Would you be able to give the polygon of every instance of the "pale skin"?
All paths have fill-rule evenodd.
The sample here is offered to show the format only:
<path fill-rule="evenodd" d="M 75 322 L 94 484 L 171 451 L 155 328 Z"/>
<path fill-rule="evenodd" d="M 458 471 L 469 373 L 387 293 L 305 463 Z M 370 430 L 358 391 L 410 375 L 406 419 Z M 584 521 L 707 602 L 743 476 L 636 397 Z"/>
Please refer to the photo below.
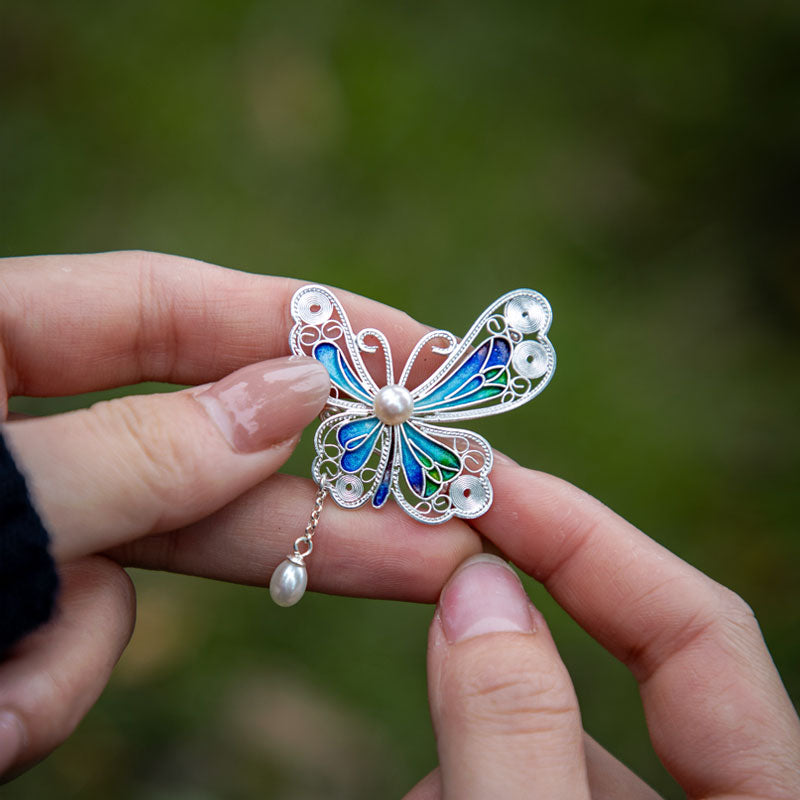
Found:
<path fill-rule="evenodd" d="M 0 665 L 0 771 L 7 780 L 41 759 L 66 739 L 99 695 L 133 631 L 135 591 L 123 568 L 133 565 L 261 586 L 304 524 L 316 491 L 311 480 L 273 474 L 289 456 L 300 432 L 322 408 L 329 388 L 320 365 L 287 360 L 288 301 L 301 282 L 250 275 L 176 257 L 127 252 L 81 256 L 53 256 L 0 260 L 0 397 L 4 419 L 9 395 L 66 395 L 153 379 L 201 387 L 169 395 L 129 397 L 53 418 L 6 420 L 3 432 L 30 484 L 63 579 L 58 613 L 50 623 L 21 642 Z M 469 523 L 451 520 L 433 534 L 394 506 L 347 511 L 327 505 L 308 576 L 311 590 L 438 603 L 429 635 L 429 695 L 441 766 L 407 794 L 408 800 L 528 798 L 566 799 L 657 798 L 657 794 L 584 732 L 571 680 L 543 620 L 503 561 L 487 555 L 462 563 L 489 547 L 535 578 L 583 628 L 629 668 L 638 682 L 653 745 L 662 761 L 691 798 L 788 800 L 800 794 L 800 724 L 748 606 L 741 598 L 679 559 L 593 498 L 558 478 L 526 469 L 498 454 L 491 476 L 496 500 L 486 515 Z M 397 310 L 338 291 L 356 329 L 375 326 L 385 331 L 401 364 L 426 328 Z"/>

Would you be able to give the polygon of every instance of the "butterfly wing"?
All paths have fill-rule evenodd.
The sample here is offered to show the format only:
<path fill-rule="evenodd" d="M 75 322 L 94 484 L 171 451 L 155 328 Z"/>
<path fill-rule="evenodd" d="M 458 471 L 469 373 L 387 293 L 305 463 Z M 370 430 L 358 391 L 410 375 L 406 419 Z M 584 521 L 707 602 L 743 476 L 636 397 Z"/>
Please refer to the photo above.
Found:
<path fill-rule="evenodd" d="M 451 339 L 450 346 L 442 351 L 448 354 L 444 362 L 432 375 L 413 391 L 414 415 L 428 422 L 446 422 L 486 416 L 510 410 L 530 400 L 542 391 L 549 382 L 555 369 L 555 352 L 546 335 L 553 316 L 546 298 L 532 290 L 524 289 L 507 293 L 486 309 L 460 342 Z M 424 338 L 412 354 L 404 370 L 405 375 L 420 351 Z"/>
<path fill-rule="evenodd" d="M 392 491 L 401 507 L 415 519 L 428 523 L 439 523 L 456 516 L 463 518 L 477 517 L 488 509 L 492 500 L 492 489 L 487 477 L 492 465 L 492 450 L 484 438 L 470 431 L 444 428 L 427 424 L 419 420 L 413 420 L 394 427 L 395 445 Z"/>
<path fill-rule="evenodd" d="M 361 506 L 373 497 L 380 486 L 390 462 L 392 434 L 390 429 L 373 416 L 345 411 L 328 417 L 321 423 L 315 435 L 314 444 L 317 455 L 312 465 L 312 474 L 319 486 L 325 477 L 331 496 L 341 507 L 354 508 Z"/>
<path fill-rule="evenodd" d="M 332 389 L 328 405 L 336 410 L 363 411 L 365 405 L 371 406 L 378 388 L 365 366 L 360 352 L 358 339 L 342 306 L 333 293 L 320 285 L 308 285 L 298 290 L 293 296 L 290 309 L 295 323 L 290 333 L 290 346 L 294 354 L 318 358 L 326 367 L 331 377 Z"/>

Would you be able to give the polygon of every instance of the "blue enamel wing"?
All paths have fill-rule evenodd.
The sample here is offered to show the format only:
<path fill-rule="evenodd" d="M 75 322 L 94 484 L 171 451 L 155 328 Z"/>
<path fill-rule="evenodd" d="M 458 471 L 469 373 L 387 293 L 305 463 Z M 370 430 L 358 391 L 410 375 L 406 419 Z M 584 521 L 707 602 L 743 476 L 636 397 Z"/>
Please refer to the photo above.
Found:
<path fill-rule="evenodd" d="M 488 478 L 492 465 L 492 452 L 487 440 L 471 431 L 437 425 L 505 412 L 529 401 L 543 390 L 555 372 L 555 352 L 547 337 L 552 315 L 548 301 L 536 291 L 522 289 L 507 293 L 486 309 L 461 341 L 445 330 L 433 330 L 419 340 L 396 381 L 389 342 L 383 333 L 370 327 L 355 333 L 339 300 L 325 287 L 310 284 L 295 292 L 290 305 L 295 324 L 289 338 L 293 353 L 313 357 L 325 364 L 333 387 L 314 441 L 316 453 L 311 472 L 319 485 L 325 482 L 334 500 L 342 507 L 355 508 L 369 503 L 380 509 L 392 494 L 400 506 L 415 519 L 427 523 L 440 523 L 452 517 L 473 518 L 485 513 L 492 501 L 492 488 Z M 433 373 L 414 388 L 408 386 L 414 364 L 427 345 L 444 360 Z M 383 378 L 379 383 L 367 369 L 363 353 L 379 360 L 378 349 L 383 353 Z"/>

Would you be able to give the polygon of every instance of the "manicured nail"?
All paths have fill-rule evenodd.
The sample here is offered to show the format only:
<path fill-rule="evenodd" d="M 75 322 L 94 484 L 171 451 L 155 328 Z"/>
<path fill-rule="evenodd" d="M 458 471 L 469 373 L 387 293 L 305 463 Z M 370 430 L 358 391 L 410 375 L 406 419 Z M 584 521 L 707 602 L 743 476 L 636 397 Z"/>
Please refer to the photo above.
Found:
<path fill-rule="evenodd" d="M 480 553 L 469 558 L 459 566 L 444 588 L 439 606 L 440 617 L 445 635 L 451 644 L 484 634 L 500 632 L 534 632 L 534 625 L 530 602 L 518 577 L 509 564 L 499 557 L 486 553 Z"/>
<path fill-rule="evenodd" d="M 262 450 L 296 435 L 320 413 L 330 392 L 330 380 L 326 369 L 319 361 L 309 358 L 291 356 L 247 366 L 213 384 L 195 396 L 236 452 L 248 453 Z"/>
<path fill-rule="evenodd" d="M 3 710 L 0 714 L 0 777 L 15 763 L 23 748 L 25 739 L 22 724 L 17 715 L 12 712 Z"/>

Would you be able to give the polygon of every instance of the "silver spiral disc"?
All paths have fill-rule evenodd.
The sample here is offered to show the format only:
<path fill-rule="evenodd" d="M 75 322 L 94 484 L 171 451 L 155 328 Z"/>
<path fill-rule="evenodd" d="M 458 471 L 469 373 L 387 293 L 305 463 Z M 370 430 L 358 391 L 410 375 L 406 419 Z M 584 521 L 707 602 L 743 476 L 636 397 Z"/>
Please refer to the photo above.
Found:
<path fill-rule="evenodd" d="M 509 325 L 524 334 L 532 333 L 540 329 L 544 324 L 546 317 L 545 309 L 538 300 L 529 294 L 511 299 L 505 306 L 505 316 Z"/>
<path fill-rule="evenodd" d="M 318 291 L 312 290 L 302 295 L 298 298 L 297 309 L 297 313 L 304 322 L 310 324 L 318 325 L 328 320 L 331 316 L 333 308 L 330 299 L 324 294 Z"/>
<path fill-rule="evenodd" d="M 450 483 L 449 493 L 452 503 L 458 512 L 467 515 L 473 515 L 481 511 L 486 503 L 488 496 L 485 482 L 473 475 L 462 475 Z"/>
<path fill-rule="evenodd" d="M 512 357 L 512 362 L 515 369 L 521 376 L 534 379 L 541 377 L 547 372 L 549 359 L 547 349 L 537 341 L 522 341 L 514 350 Z"/>
<path fill-rule="evenodd" d="M 338 497 L 345 503 L 350 503 L 359 499 L 363 492 L 363 483 L 360 478 L 355 475 L 343 475 L 337 481 L 335 485 L 335 490 Z"/>

